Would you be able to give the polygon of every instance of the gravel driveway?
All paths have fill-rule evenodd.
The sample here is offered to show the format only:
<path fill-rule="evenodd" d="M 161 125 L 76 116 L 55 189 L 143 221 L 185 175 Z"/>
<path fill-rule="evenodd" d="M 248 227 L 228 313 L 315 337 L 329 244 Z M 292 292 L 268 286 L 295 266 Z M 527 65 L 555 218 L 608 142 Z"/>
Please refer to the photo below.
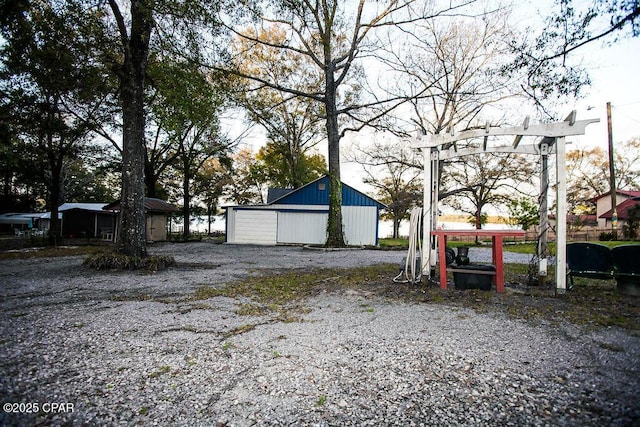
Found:
<path fill-rule="evenodd" d="M 72 257 L 0 261 L 0 303 L 2 310 L 0 346 L 0 394 L 3 404 L 0 425 L 437 425 L 639 425 L 640 417 L 640 338 L 635 333 L 611 328 L 588 329 L 565 323 L 526 322 L 436 303 L 410 304 L 374 297 L 362 292 L 324 293 L 304 302 L 307 309 L 301 322 L 284 323 L 266 315 L 237 315 L 242 299 L 219 297 L 196 301 L 186 298 L 203 285 L 222 286 L 267 269 L 358 266 L 379 263 L 398 263 L 405 253 L 367 250 L 323 252 L 291 247 L 238 246 L 191 243 L 153 246 L 150 252 L 173 254 L 180 265 L 160 273 L 94 272 L 83 267 L 81 257 Z M 474 249 L 469 257 L 476 262 L 490 256 L 488 250 Z M 506 252 L 505 262 L 528 262 L 528 258 Z"/>

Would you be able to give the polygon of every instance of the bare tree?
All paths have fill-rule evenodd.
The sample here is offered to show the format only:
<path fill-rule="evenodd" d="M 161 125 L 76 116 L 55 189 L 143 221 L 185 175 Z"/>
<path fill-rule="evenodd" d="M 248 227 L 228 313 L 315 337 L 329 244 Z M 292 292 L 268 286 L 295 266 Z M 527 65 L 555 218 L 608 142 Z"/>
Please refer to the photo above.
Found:
<path fill-rule="evenodd" d="M 624 36 L 637 37 L 640 33 L 640 3 L 636 0 L 605 0 L 590 2 L 580 2 L 569 0 L 556 0 L 554 6 L 545 18 L 541 29 L 527 28 L 510 42 L 511 50 L 515 55 L 514 59 L 503 68 L 503 73 L 508 75 L 521 74 L 525 83 L 521 84 L 523 90 L 547 116 L 554 119 L 554 114 L 547 110 L 545 103 L 559 97 L 580 95 L 584 87 L 590 84 L 588 73 L 571 55 L 586 45 L 598 42 L 612 44 Z"/>
<path fill-rule="evenodd" d="M 576 214 L 594 211 L 594 205 L 588 201 L 597 196 L 608 192 L 610 187 L 609 178 L 609 162 L 607 152 L 599 147 L 567 151 L 568 192 L 567 197 L 570 208 Z M 636 137 L 617 146 L 614 161 L 618 189 L 637 189 L 640 184 L 640 167 L 638 161 L 638 154 L 640 150 L 640 138 Z"/>
<path fill-rule="evenodd" d="M 510 79 L 499 73 L 508 51 L 507 41 L 512 36 L 508 24 L 509 10 L 499 9 L 479 13 L 475 16 L 457 17 L 447 22 L 432 20 L 416 25 L 414 30 L 408 33 L 400 51 L 386 49 L 386 62 L 394 72 L 395 85 L 387 85 L 394 96 L 409 92 L 408 103 L 411 110 L 402 112 L 410 117 L 410 122 L 422 133 L 437 134 L 451 129 L 462 130 L 482 123 L 482 113 L 487 107 L 517 95 L 520 89 Z"/>
<path fill-rule="evenodd" d="M 393 226 L 393 238 L 399 238 L 399 229 L 401 221 L 408 218 L 411 208 L 420 204 L 422 197 L 422 189 L 421 170 L 415 167 L 419 155 L 407 146 L 398 146 L 396 142 L 392 140 L 382 141 L 374 140 L 374 143 L 366 147 L 354 147 L 351 160 L 361 165 L 366 175 L 363 181 L 373 187 L 379 200 L 387 206 L 388 210 L 382 215 L 383 219 L 391 219 Z"/>
<path fill-rule="evenodd" d="M 422 134 L 437 134 L 454 130 L 458 131 L 486 125 L 485 112 L 489 107 L 519 96 L 520 88 L 507 76 L 500 73 L 509 52 L 507 42 L 512 35 L 508 22 L 510 14 L 508 9 L 498 8 L 493 10 L 479 11 L 472 16 L 460 16 L 446 22 L 429 21 L 417 26 L 414 32 L 406 34 L 406 46 L 399 52 L 387 48 L 386 61 L 395 72 L 396 85 L 392 87 L 394 95 L 407 91 L 412 94 L 407 103 L 411 109 L 405 110 L 404 125 L 408 120 Z M 530 179 L 527 175 L 517 173 L 510 163 L 496 157 L 482 156 L 482 160 L 493 159 L 486 164 L 476 158 L 465 158 L 440 162 L 438 170 L 439 191 L 438 196 L 440 200 L 449 200 L 449 204 L 472 215 L 480 228 L 483 208 L 490 203 L 501 203 L 505 196 L 496 191 L 505 184 L 508 177 Z M 423 166 L 419 158 L 410 162 L 421 170 Z M 407 162 L 396 155 L 393 162 Z M 398 143 L 397 153 L 401 153 L 403 149 Z"/>
<path fill-rule="evenodd" d="M 508 193 L 519 192 L 518 184 L 529 181 L 534 171 L 532 165 L 525 157 L 512 154 L 484 154 L 466 157 L 462 160 L 448 165 L 447 177 L 459 187 L 468 188 L 466 192 L 460 193 L 459 197 L 446 199 L 445 203 L 461 211 L 467 213 L 474 218 L 475 228 L 480 229 L 483 222 L 483 211 L 489 204 L 499 208 L 509 201 Z"/>

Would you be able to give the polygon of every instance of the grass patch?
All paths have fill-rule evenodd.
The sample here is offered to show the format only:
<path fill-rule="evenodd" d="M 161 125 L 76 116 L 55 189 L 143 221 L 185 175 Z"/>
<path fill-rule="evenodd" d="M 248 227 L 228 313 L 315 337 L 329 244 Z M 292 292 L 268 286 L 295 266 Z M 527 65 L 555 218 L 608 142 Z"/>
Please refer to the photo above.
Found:
<path fill-rule="evenodd" d="M 581 278 L 576 278 L 574 289 L 563 295 L 555 295 L 555 268 L 549 268 L 549 274 L 543 284 L 527 285 L 528 264 L 505 264 L 506 293 L 498 294 L 494 291 L 467 290 L 461 291 L 454 289 L 451 284 L 447 290 L 442 290 L 437 283 L 425 283 L 414 285 L 393 283 L 392 279 L 398 272 L 397 264 L 386 264 L 347 269 L 330 269 L 270 271 L 263 276 L 250 277 L 241 282 L 228 284 L 223 288 L 203 286 L 190 296 L 191 300 L 211 298 L 221 296 L 237 299 L 246 298 L 250 301 L 237 304 L 236 314 L 260 316 L 272 315 L 272 320 L 286 322 L 302 322 L 302 314 L 310 310 L 303 305 L 306 299 L 324 293 L 345 293 L 361 296 L 359 304 L 362 312 L 375 313 L 371 298 L 379 298 L 410 303 L 440 304 L 455 308 L 469 308 L 479 313 L 496 312 L 510 317 L 529 321 L 557 323 L 567 322 L 592 327 L 615 326 L 630 330 L 640 330 L 640 298 L 621 295 L 617 292 L 615 280 L 603 281 Z M 230 336 L 250 330 L 251 325 L 246 325 L 230 332 Z"/>
<path fill-rule="evenodd" d="M 110 298 L 113 301 L 121 302 L 138 301 L 147 301 L 155 299 L 152 295 L 145 293 L 134 293 L 132 294 L 127 294 L 115 295 Z"/>
<path fill-rule="evenodd" d="M 320 395 L 317 400 L 316 402 L 316 406 L 320 407 L 325 405 L 327 401 L 327 396 L 325 395 Z"/>
<path fill-rule="evenodd" d="M 59 246 L 57 247 L 37 247 L 11 251 L 6 251 L 0 252 L 0 260 L 11 259 L 49 258 L 75 256 L 89 256 L 104 251 L 104 247 L 98 246 Z"/>
<path fill-rule="evenodd" d="M 229 284 L 223 288 L 204 286 L 199 287 L 193 296 L 194 299 L 206 299 L 221 296 L 232 298 L 247 297 L 251 299 L 262 307 L 266 307 L 272 310 L 279 306 L 288 305 L 313 296 L 324 290 L 337 290 L 386 279 L 390 268 L 397 269 L 396 265 L 391 266 L 387 264 L 374 266 L 344 269 L 287 270 L 275 273 L 271 272 L 267 275 L 250 277 L 241 282 Z M 258 309 L 254 303 L 247 307 L 240 306 L 243 311 L 253 311 Z"/>
<path fill-rule="evenodd" d="M 254 304 L 248 303 L 250 304 L 237 304 L 237 307 L 235 311 L 235 314 L 243 316 L 262 316 L 266 315 L 271 311 L 270 308 L 260 304 Z"/>
<path fill-rule="evenodd" d="M 217 297 L 240 298 L 248 298 L 253 301 L 249 303 L 241 303 L 237 305 L 236 314 L 257 316 L 274 315 L 275 320 L 289 323 L 302 321 L 301 314 L 308 313 L 309 309 L 303 306 L 302 301 L 325 291 L 334 292 L 388 279 L 390 269 L 397 269 L 396 265 L 387 265 L 374 266 L 346 269 L 289 270 L 277 272 L 269 271 L 266 275 L 250 277 L 240 282 L 228 284 L 223 288 L 204 285 L 198 288 L 192 296 L 187 299 L 194 300 L 204 300 Z"/>

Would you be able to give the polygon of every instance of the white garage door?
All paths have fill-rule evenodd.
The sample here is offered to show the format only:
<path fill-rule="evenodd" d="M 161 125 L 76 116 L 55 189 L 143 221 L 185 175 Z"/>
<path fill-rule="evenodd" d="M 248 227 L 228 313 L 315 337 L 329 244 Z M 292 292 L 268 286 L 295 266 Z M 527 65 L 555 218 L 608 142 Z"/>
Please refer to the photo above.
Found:
<path fill-rule="evenodd" d="M 278 236 L 277 241 L 281 244 L 322 244 L 326 243 L 328 214 L 321 212 L 278 212 Z"/>
<path fill-rule="evenodd" d="M 276 245 L 277 223 L 277 212 L 268 210 L 238 210 L 235 214 L 235 243 L 243 243 Z"/>

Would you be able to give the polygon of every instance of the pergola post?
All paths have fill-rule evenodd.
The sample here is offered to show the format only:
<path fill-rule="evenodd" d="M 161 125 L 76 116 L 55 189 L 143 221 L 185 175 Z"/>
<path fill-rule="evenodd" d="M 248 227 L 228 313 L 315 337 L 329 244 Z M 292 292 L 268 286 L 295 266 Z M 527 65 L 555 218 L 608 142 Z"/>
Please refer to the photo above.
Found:
<path fill-rule="evenodd" d="M 423 213 L 423 243 L 421 257 L 421 265 L 423 277 L 430 278 L 431 267 L 431 255 L 432 251 L 431 244 L 432 216 L 431 208 L 432 206 L 432 191 L 433 187 L 431 163 L 432 163 L 431 149 L 429 146 L 422 148 L 424 169 Z"/>
<path fill-rule="evenodd" d="M 556 139 L 556 168 L 557 186 L 556 211 L 556 293 L 563 294 L 566 292 L 566 260 L 567 204 L 566 197 L 567 193 L 566 184 L 566 156 L 565 137 L 561 136 Z"/>

